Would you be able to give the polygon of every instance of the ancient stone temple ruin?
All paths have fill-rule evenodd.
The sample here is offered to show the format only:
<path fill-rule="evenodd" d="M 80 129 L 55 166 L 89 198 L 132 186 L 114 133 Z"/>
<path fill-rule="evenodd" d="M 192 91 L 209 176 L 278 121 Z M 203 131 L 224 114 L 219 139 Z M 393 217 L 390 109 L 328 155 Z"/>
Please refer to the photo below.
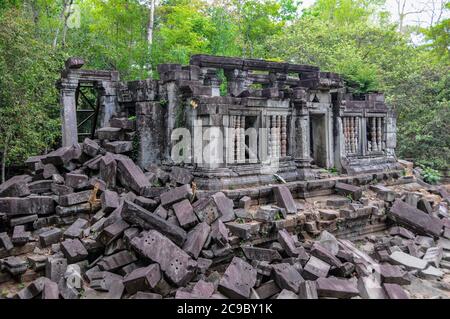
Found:
<path fill-rule="evenodd" d="M 151 164 L 180 164 L 190 169 L 194 175 L 197 186 L 202 189 L 215 190 L 260 185 L 272 182 L 274 172 L 286 181 L 312 180 L 316 178 L 315 168 L 333 169 L 352 175 L 363 173 L 374 173 L 399 169 L 394 152 L 396 144 L 396 125 L 395 114 L 385 103 L 383 94 L 377 93 L 363 94 L 352 94 L 338 74 L 323 72 L 313 66 L 257 60 L 203 55 L 193 55 L 189 65 L 163 64 L 158 66 L 159 80 L 148 80 L 126 82 L 120 81 L 118 73 L 113 71 L 96 71 L 80 69 L 82 63 L 75 59 L 69 60 L 60 82 L 61 100 L 63 107 L 63 145 L 70 145 L 77 142 L 77 95 L 83 94 L 81 88 L 88 86 L 95 88 L 96 98 L 94 110 L 91 114 L 91 130 L 88 134 L 103 136 L 107 139 L 115 134 L 115 130 L 107 127 L 112 117 L 136 117 L 136 136 L 138 148 L 138 164 L 143 168 Z M 191 138 L 192 142 L 182 151 L 178 150 L 177 143 L 184 138 Z M 273 158 L 277 159 L 276 170 L 267 170 Z"/>
<path fill-rule="evenodd" d="M 85 70 L 81 59 L 69 58 L 59 84 L 62 109 L 62 146 L 45 154 L 29 157 L 23 175 L 14 176 L 0 185 L 0 298 L 39 299 L 163 299 L 222 299 L 226 298 L 281 299 L 351 298 L 392 299 L 450 297 L 450 198 L 448 185 L 433 186 L 425 183 L 413 164 L 395 158 L 395 115 L 379 93 L 355 95 L 337 74 L 320 72 L 317 67 L 257 60 L 195 55 L 188 66 L 165 64 L 158 67 L 159 80 L 121 81 L 116 71 Z"/>

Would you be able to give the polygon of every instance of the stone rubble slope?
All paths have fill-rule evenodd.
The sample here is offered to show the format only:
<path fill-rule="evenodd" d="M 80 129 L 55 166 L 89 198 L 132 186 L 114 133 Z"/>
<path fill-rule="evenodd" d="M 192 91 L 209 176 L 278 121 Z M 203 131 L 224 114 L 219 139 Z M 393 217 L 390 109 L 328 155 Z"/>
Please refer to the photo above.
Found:
<path fill-rule="evenodd" d="M 261 204 L 244 195 L 235 202 L 221 192 L 209 195 L 197 193 L 191 173 L 183 167 L 147 167 L 144 171 L 131 160 L 133 120 L 117 118 L 111 121 L 111 127 L 98 130 L 99 140 L 86 139 L 82 144 L 58 149 L 48 154 L 27 159 L 30 174 L 16 176 L 0 185 L 0 298 L 39 299 L 118 298 L 145 299 L 178 298 L 186 299 L 233 298 L 255 299 L 380 298 L 401 299 L 421 296 L 410 293 L 406 287 L 422 280 L 434 282 L 443 291 L 450 289 L 450 285 L 444 280 L 450 269 L 450 218 L 448 209 L 450 198 L 446 188 L 434 188 L 429 191 L 408 191 L 407 187 L 397 190 L 379 183 L 367 189 L 352 184 L 336 183 L 336 195 L 314 203 L 295 201 L 287 185 L 272 185 L 273 204 Z M 380 232 L 365 236 L 362 242 L 343 239 L 363 230 Z M 339 240 L 332 233 L 339 234 Z"/>

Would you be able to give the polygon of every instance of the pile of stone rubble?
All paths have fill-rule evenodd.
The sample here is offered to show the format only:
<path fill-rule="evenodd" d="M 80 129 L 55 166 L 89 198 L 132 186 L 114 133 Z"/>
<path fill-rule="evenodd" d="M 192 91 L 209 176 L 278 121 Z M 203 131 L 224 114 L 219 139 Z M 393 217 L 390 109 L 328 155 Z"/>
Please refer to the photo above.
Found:
<path fill-rule="evenodd" d="M 58 149 L 46 155 L 33 157 L 26 162 L 30 169 L 29 175 L 16 176 L 0 185 L 0 298 L 41 299 L 108 298 L 256 298 L 407 298 L 411 295 L 405 288 L 414 278 L 441 281 L 450 270 L 450 219 L 448 213 L 450 198 L 445 188 L 436 188 L 424 195 L 417 192 L 395 192 L 382 185 L 372 185 L 370 191 L 350 184 L 336 183 L 336 193 L 342 195 L 339 199 L 329 199 L 315 214 L 307 209 L 307 203 L 295 201 L 287 185 L 274 185 L 272 189 L 275 204 L 259 205 L 246 195 L 234 201 L 221 192 L 201 195 L 197 193 L 192 176 L 187 169 L 175 166 L 165 169 L 152 165 L 143 171 L 127 156 L 132 148 L 133 121 L 125 118 L 111 120 L 111 127 L 98 130 L 99 140 L 86 139 L 82 144 Z M 364 250 L 350 240 L 337 239 L 330 232 L 343 220 L 366 223 L 382 220 L 390 225 L 389 232 L 366 236 Z"/>

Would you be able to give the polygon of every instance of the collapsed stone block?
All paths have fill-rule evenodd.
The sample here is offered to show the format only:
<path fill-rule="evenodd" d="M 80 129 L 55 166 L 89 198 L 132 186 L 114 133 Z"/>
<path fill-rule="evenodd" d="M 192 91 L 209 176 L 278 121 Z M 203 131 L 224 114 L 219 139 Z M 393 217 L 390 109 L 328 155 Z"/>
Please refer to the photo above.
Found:
<path fill-rule="evenodd" d="M 40 234 L 39 236 L 39 240 L 41 247 L 47 247 L 53 244 L 55 244 L 59 242 L 62 236 L 62 232 L 61 230 L 57 228 L 53 228 L 53 229 L 47 231 Z"/>
<path fill-rule="evenodd" d="M 11 178 L 6 181 L 0 185 L 0 197 L 22 197 L 30 195 L 30 190 L 27 184 L 30 178 L 28 175 L 19 175 Z"/>
<path fill-rule="evenodd" d="M 276 284 L 282 289 L 287 289 L 298 294 L 300 285 L 304 280 L 300 274 L 296 269 L 296 268 L 289 264 L 285 263 L 278 264 L 273 264 L 272 270 Z"/>
<path fill-rule="evenodd" d="M 156 230 L 149 230 L 151 231 L 141 233 L 141 236 L 133 238 L 130 245 L 141 255 L 159 264 L 161 269 L 172 282 L 177 285 L 182 286 L 192 279 L 195 274 L 196 268 L 196 264 L 189 255 L 176 245 L 168 238 L 164 236 Z"/>
<path fill-rule="evenodd" d="M 183 229 L 188 229 L 197 224 L 198 220 L 189 201 L 190 200 L 185 199 L 185 200 L 173 204 L 173 209 L 180 225 Z"/>
<path fill-rule="evenodd" d="M 359 295 L 359 291 L 358 291 L 356 282 L 351 280 L 335 278 L 330 276 L 329 278 L 319 278 L 316 282 L 317 290 L 319 297 L 330 297 L 342 299 L 346 299 L 354 297 Z"/>
<path fill-rule="evenodd" d="M 272 188 L 272 189 L 274 193 L 277 204 L 279 206 L 285 209 L 288 214 L 293 214 L 297 213 L 298 209 L 297 210 L 297 205 L 289 189 L 285 186 L 277 186 Z"/>
<path fill-rule="evenodd" d="M 187 238 L 183 246 L 183 250 L 191 256 L 196 259 L 197 259 L 207 240 L 210 232 L 211 228 L 206 222 L 202 222 L 196 226 L 187 234 Z"/>
<path fill-rule="evenodd" d="M 160 268 L 158 264 L 152 264 L 143 268 L 139 268 L 133 271 L 124 278 L 123 283 L 126 289 L 129 294 L 133 294 L 139 291 L 143 291 L 155 288 L 161 279 L 161 273 Z"/>
<path fill-rule="evenodd" d="M 234 257 L 225 272 L 219 283 L 218 290 L 226 296 L 230 298 L 243 298 L 248 299 L 251 293 L 251 289 L 255 286 L 257 277 L 257 273 L 255 269 L 250 265 L 240 258 Z"/>
<path fill-rule="evenodd" d="M 160 195 L 161 205 L 163 205 L 166 209 L 175 203 L 176 203 L 185 199 L 190 199 L 193 195 L 192 189 L 187 183 L 186 185 L 180 186 L 175 188 Z"/>
<path fill-rule="evenodd" d="M 358 200 L 362 197 L 362 191 L 361 187 L 339 182 L 338 181 L 335 185 L 335 189 L 338 194 L 345 196 L 351 196 L 352 199 L 357 201 Z"/>
<path fill-rule="evenodd" d="M 65 241 L 61 242 L 61 250 L 69 263 L 71 264 L 86 259 L 88 256 L 88 252 L 79 239 L 66 239 Z"/>
<path fill-rule="evenodd" d="M 118 178 L 123 186 L 127 187 L 135 192 L 140 195 L 144 194 L 146 188 L 150 187 L 150 184 L 148 180 L 141 169 L 129 158 L 124 156 L 116 156 L 118 174 Z"/>

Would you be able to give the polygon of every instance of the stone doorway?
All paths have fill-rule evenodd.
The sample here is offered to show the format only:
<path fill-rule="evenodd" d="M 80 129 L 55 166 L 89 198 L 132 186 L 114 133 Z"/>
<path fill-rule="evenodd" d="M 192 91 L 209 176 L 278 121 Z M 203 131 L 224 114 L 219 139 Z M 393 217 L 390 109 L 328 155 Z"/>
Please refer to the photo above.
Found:
<path fill-rule="evenodd" d="M 323 168 L 327 168 L 327 160 L 328 156 L 327 149 L 327 141 L 326 118 L 325 114 L 310 114 L 310 156 L 312 159 L 312 164 L 316 165 Z"/>

